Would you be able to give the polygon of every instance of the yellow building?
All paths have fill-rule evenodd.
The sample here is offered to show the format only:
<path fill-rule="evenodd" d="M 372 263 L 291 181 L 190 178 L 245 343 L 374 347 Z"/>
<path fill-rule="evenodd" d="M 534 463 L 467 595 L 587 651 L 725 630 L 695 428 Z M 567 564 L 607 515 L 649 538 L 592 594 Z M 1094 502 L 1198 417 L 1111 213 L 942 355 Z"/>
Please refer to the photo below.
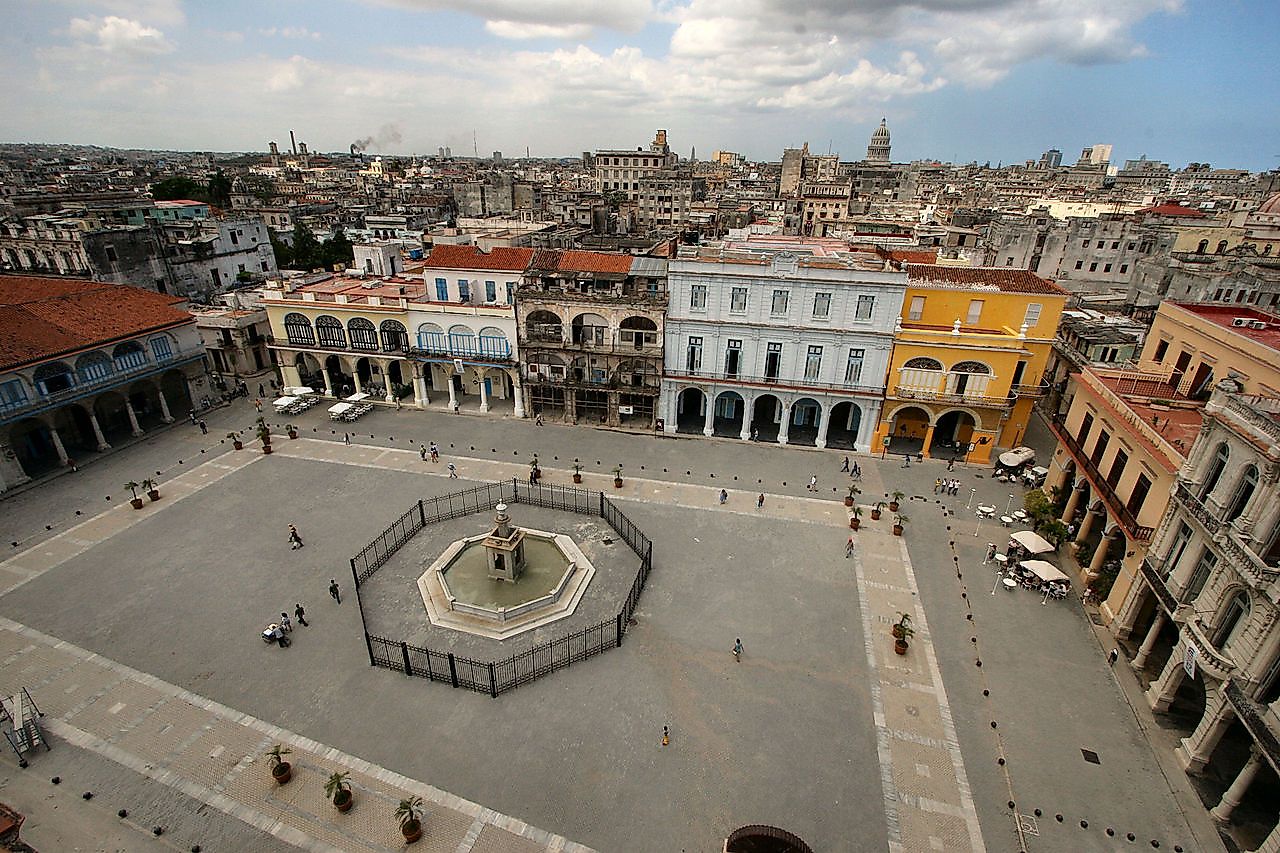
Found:
<path fill-rule="evenodd" d="M 1276 358 L 1280 347 L 1280 316 L 1246 305 L 1229 305 L 1209 303 L 1179 303 L 1164 301 L 1160 306 L 1147 337 L 1139 363 L 1142 370 L 1153 373 L 1167 373 L 1173 388 L 1185 395 L 1206 399 L 1215 381 L 1235 376 L 1246 394 L 1280 397 L 1280 361 Z"/>
<path fill-rule="evenodd" d="M 896 453 L 916 453 L 988 463 L 995 448 L 1018 446 L 1026 430 L 1034 400 L 1043 394 L 1041 383 L 1067 295 L 1064 290 L 1026 270 L 995 268 L 961 268 L 909 263 L 907 288 L 886 384 L 886 399 L 872 447 Z"/>

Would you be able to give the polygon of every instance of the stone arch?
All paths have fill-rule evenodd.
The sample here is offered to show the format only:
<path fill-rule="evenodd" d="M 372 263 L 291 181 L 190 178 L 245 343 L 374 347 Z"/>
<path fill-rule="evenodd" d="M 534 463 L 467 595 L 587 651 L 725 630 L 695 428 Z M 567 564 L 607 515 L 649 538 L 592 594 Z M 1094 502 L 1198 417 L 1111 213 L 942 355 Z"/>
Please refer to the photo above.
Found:
<path fill-rule="evenodd" d="M 316 342 L 315 334 L 309 319 L 301 313 L 292 312 L 285 315 L 283 323 L 288 344 L 296 346 L 314 346 Z"/>
<path fill-rule="evenodd" d="M 325 358 L 324 369 L 330 379 L 330 386 L 336 396 L 340 397 L 349 395 L 354 389 L 355 378 L 352 374 L 346 371 L 343 359 L 334 353 Z"/>
<path fill-rule="evenodd" d="M 746 402 L 743 396 L 736 391 L 728 390 L 719 393 L 714 399 L 713 434 L 726 437 L 741 438 L 746 415 Z"/>
<path fill-rule="evenodd" d="M 557 343 L 563 343 L 563 322 L 560 316 L 554 312 L 544 309 L 540 309 L 530 312 L 525 319 L 525 331 L 527 340 Z"/>
<path fill-rule="evenodd" d="M 607 318 L 592 312 L 584 312 L 575 316 L 571 323 L 572 343 L 584 346 L 602 346 L 608 342 L 609 334 L 609 324 Z"/>
<path fill-rule="evenodd" d="M 856 449 L 863 418 L 862 408 L 857 402 L 846 400 L 836 403 L 831 409 L 829 416 L 829 423 L 827 437 L 827 448 Z"/>
<path fill-rule="evenodd" d="M 1220 650 L 1231 643 L 1246 627 L 1252 610 L 1252 597 L 1247 586 L 1236 584 L 1225 590 L 1221 598 L 1222 602 L 1212 620 L 1212 633 L 1209 638 L 1212 645 Z"/>
<path fill-rule="evenodd" d="M 128 418 L 124 395 L 117 390 L 111 390 L 99 395 L 93 402 L 93 412 L 108 443 L 112 444 L 131 436 L 132 428 Z"/>
<path fill-rule="evenodd" d="M 678 392 L 676 410 L 677 432 L 688 433 L 703 433 L 708 402 L 706 393 L 700 387 L 690 386 L 684 388 Z"/>
<path fill-rule="evenodd" d="M 323 387 L 323 367 L 317 358 L 310 353 L 302 352 L 296 352 L 294 359 L 294 364 L 297 369 L 301 384 L 312 388 Z"/>
<path fill-rule="evenodd" d="M 1246 466 L 1237 478 L 1235 487 L 1223 517 L 1224 521 L 1231 522 L 1238 518 L 1243 514 L 1256 491 L 1260 481 L 1259 471 L 1256 465 L 1251 464 Z"/>
<path fill-rule="evenodd" d="M 97 451 L 97 441 L 86 409 L 81 403 L 71 403 L 56 410 L 48 416 L 57 430 L 66 450 L 73 459 Z"/>
<path fill-rule="evenodd" d="M 427 322 L 419 324 L 416 333 L 418 348 L 430 353 L 443 353 L 448 352 L 447 339 L 443 328 L 438 324 Z"/>
<path fill-rule="evenodd" d="M 164 394 L 172 415 L 177 418 L 184 412 L 194 409 L 187 377 L 178 369 L 170 369 L 161 375 L 159 379 L 160 392 Z"/>
<path fill-rule="evenodd" d="M 140 427 L 145 431 L 163 423 L 163 413 L 158 401 L 159 387 L 151 378 L 137 380 L 131 384 L 128 390 L 128 399 L 139 422 Z"/>
<path fill-rule="evenodd" d="M 316 318 L 315 327 L 318 345 L 322 347 L 346 349 L 346 337 L 343 325 L 337 318 L 329 315 L 322 315 Z"/>
<path fill-rule="evenodd" d="M 8 429 L 8 443 L 24 473 L 29 477 L 36 477 L 55 469 L 61 464 L 53 443 L 48 424 L 41 417 L 30 417 L 12 424 Z"/>
<path fill-rule="evenodd" d="M 492 358 L 508 358 L 510 354 L 510 343 L 504 331 L 498 327 L 488 326 L 480 328 L 478 336 L 478 347 L 481 355 Z"/>
<path fill-rule="evenodd" d="M 781 418 L 785 415 L 787 408 L 780 397 L 771 393 L 764 393 L 757 396 L 752 404 L 751 415 L 751 430 L 755 435 L 756 439 L 762 441 L 775 441 L 780 431 Z"/>
<path fill-rule="evenodd" d="M 453 324 L 448 331 L 449 348 L 450 352 L 463 355 L 474 355 L 477 351 L 476 339 L 474 330 L 465 324 Z"/>
<path fill-rule="evenodd" d="M 915 455 L 922 451 L 925 437 L 929 428 L 933 423 L 933 416 L 929 410 L 921 406 L 913 404 L 903 404 L 895 408 L 889 415 L 890 441 L 888 448 L 890 452 Z"/>
<path fill-rule="evenodd" d="M 406 327 L 399 320 L 387 319 L 381 322 L 379 329 L 381 337 L 383 352 L 407 352 L 409 348 L 409 341 Z"/>
<path fill-rule="evenodd" d="M 948 373 L 946 392 L 956 396 L 984 396 L 992 376 L 991 368 L 982 362 L 971 360 L 964 360 L 953 365 Z M 975 421 L 980 423 L 980 419 L 975 417 Z"/>
<path fill-rule="evenodd" d="M 807 446 L 816 446 L 817 439 L 824 412 L 822 404 L 813 397 L 805 396 L 794 400 L 789 408 L 788 444 Z"/>
<path fill-rule="evenodd" d="M 658 326 L 651 318 L 639 315 L 633 315 L 625 318 L 621 321 L 619 335 L 619 342 L 622 346 L 637 349 L 658 346 Z"/>
<path fill-rule="evenodd" d="M 907 360 L 902 366 L 904 370 L 909 369 L 932 370 L 939 371 L 943 369 L 941 362 L 931 357 L 923 356 L 918 356 Z"/>
<path fill-rule="evenodd" d="M 653 361 L 642 359 L 623 359 L 618 365 L 614 372 L 613 377 L 615 384 L 622 387 L 642 388 L 646 387 L 656 389 L 660 381 L 657 366 Z"/>
<path fill-rule="evenodd" d="M 371 321 L 362 317 L 354 317 L 347 322 L 347 333 L 351 349 L 367 352 L 377 351 L 379 344 L 377 329 Z"/>
<path fill-rule="evenodd" d="M 1230 461 L 1230 448 L 1226 442 L 1220 442 L 1215 448 L 1209 467 L 1200 486 L 1199 496 L 1202 501 L 1213 493 L 1217 486 Z"/>

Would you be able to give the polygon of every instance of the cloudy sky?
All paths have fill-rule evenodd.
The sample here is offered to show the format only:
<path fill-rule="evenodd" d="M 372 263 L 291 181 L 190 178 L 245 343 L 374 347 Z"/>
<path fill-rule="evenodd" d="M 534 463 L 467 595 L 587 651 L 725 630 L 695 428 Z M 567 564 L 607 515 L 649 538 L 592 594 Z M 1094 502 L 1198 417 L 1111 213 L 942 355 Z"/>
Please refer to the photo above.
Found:
<path fill-rule="evenodd" d="M 783 147 L 809 141 L 811 149 L 859 158 L 881 116 L 888 116 L 895 160 L 1022 161 L 1057 146 L 1070 162 L 1091 142 L 1114 143 L 1116 160 L 1145 154 L 1179 167 L 1193 160 L 1253 169 L 1280 168 L 1280 66 L 1274 50 L 1280 15 L 1278 0 L 304 0 L 0 0 L 1 141 L 50 141 L 151 148 L 264 150 L 269 139 L 287 144 L 290 128 L 315 150 L 342 150 L 358 139 L 385 153 L 433 152 L 446 144 L 457 154 L 501 152 L 563 157 L 589 149 L 645 145 L 662 126 L 681 155 L 731 149 L 755 158 L 778 159 Z"/>

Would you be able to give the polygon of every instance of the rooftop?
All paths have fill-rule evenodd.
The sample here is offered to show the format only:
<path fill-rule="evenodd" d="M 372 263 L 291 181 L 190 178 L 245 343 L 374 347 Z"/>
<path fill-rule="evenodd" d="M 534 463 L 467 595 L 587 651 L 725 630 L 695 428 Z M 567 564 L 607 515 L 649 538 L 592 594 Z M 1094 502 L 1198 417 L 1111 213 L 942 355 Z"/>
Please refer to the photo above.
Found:
<path fill-rule="evenodd" d="M 126 339 L 152 331 L 192 322 L 192 315 L 178 307 L 184 300 L 131 286 L 53 277 L 0 275 L 0 370 L 8 370 L 79 350 Z"/>
<path fill-rule="evenodd" d="M 1066 291 L 1052 282 L 1042 278 L 1029 271 L 1005 268 L 986 268 L 954 267 L 912 263 L 906 265 L 909 285 L 917 284 L 927 286 L 934 285 L 946 287 L 991 290 L 998 290 L 1003 292 L 1067 296 Z"/>
<path fill-rule="evenodd" d="M 389 299 L 413 299 L 425 296 L 426 292 L 425 284 L 421 279 L 400 277 L 362 278 L 354 276 L 337 275 L 297 287 L 295 290 L 276 293 L 269 290 L 264 292 L 265 299 L 303 299 L 303 294 L 312 294 L 315 302 L 336 302 L 337 295 L 342 295 L 348 304 L 365 304 L 371 296 Z"/>
<path fill-rule="evenodd" d="M 1226 305 L 1176 302 L 1171 304 L 1229 331 L 1240 335 L 1275 350 L 1280 350 L 1280 316 L 1244 305 Z M 1256 328 L 1247 324 L 1249 322 L 1265 324 L 1265 328 Z M 1237 319 L 1245 319 L 1246 323 L 1237 325 Z"/>
<path fill-rule="evenodd" d="M 623 275 L 629 274 L 632 267 L 632 255 L 616 253 L 607 253 L 573 250 L 544 250 L 536 250 L 528 269 L 543 272 L 590 272 Z"/>
<path fill-rule="evenodd" d="M 470 269 L 521 272 L 527 268 L 536 250 L 525 248 L 496 247 L 488 251 L 470 245 L 436 245 L 424 262 L 426 268 Z"/>
<path fill-rule="evenodd" d="M 1196 439 L 1203 420 L 1203 403 L 1180 398 L 1164 376 L 1111 369 L 1095 368 L 1084 371 L 1086 375 L 1116 398 L 1128 412 L 1117 411 L 1137 428 L 1131 433 L 1158 459 L 1162 457 L 1173 470 L 1190 451 Z M 1160 447 L 1156 439 L 1157 435 L 1176 456 L 1171 458 L 1168 451 Z"/>

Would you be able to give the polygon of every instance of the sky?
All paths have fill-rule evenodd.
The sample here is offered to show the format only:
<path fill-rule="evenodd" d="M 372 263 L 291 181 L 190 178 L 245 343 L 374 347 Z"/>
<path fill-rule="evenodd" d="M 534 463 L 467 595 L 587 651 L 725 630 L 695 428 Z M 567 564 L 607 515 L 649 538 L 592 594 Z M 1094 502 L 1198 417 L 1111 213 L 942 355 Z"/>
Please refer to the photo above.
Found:
<path fill-rule="evenodd" d="M 0 0 L 0 142 L 55 142 L 179 150 L 264 151 L 271 140 L 287 149 L 290 129 L 314 151 L 345 151 L 354 141 L 384 154 L 432 153 L 447 145 L 455 155 L 576 156 L 587 150 L 646 146 L 661 127 L 680 156 L 726 150 L 776 162 L 784 147 L 801 145 L 856 161 L 883 116 L 892 132 L 894 161 L 1021 162 L 1056 147 L 1073 163 L 1086 144 L 1113 143 L 1113 163 L 1145 155 L 1179 168 L 1192 161 L 1253 170 L 1280 169 L 1280 68 L 1273 36 L 1280 28 L 1278 0 L 211 0 Z"/>

